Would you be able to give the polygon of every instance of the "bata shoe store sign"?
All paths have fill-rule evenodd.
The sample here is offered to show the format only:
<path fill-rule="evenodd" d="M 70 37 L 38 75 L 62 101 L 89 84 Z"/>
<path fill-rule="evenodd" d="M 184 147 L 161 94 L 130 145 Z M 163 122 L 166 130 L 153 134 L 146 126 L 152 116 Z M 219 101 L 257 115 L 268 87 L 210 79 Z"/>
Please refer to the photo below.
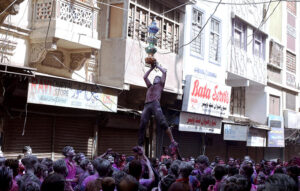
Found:
<path fill-rule="evenodd" d="M 187 112 L 196 113 L 214 116 L 219 117 L 227 118 L 229 114 L 230 97 L 231 93 L 231 87 L 223 85 L 216 84 L 203 79 L 201 79 L 191 76 L 186 76 L 186 85 L 184 89 L 184 97 L 183 101 L 182 110 Z"/>
<path fill-rule="evenodd" d="M 107 88 L 97 87 L 94 85 L 87 84 L 74 82 L 65 80 L 46 78 L 36 78 L 34 79 L 30 79 L 28 90 L 28 94 L 27 101 L 28 103 L 49 105 L 73 108 L 92 110 L 113 112 L 117 112 L 117 98 L 116 94 L 111 90 Z"/>
<path fill-rule="evenodd" d="M 221 134 L 221 121 L 223 121 L 219 118 L 218 118 L 207 116 L 197 114 L 182 112 L 181 111 L 180 116 L 179 131 L 197 132 L 202 133 L 206 133 Z"/>

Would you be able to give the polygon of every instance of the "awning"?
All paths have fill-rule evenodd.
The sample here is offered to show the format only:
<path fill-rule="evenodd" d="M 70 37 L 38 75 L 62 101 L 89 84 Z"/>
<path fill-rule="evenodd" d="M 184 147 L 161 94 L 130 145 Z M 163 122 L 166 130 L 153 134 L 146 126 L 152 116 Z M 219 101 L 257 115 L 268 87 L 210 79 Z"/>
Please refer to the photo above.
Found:
<path fill-rule="evenodd" d="M 16 75 L 18 75 L 30 77 L 34 77 L 35 75 L 36 68 L 25 67 L 21 66 L 10 65 L 4 64 L 0 64 L 0 73 Z"/>

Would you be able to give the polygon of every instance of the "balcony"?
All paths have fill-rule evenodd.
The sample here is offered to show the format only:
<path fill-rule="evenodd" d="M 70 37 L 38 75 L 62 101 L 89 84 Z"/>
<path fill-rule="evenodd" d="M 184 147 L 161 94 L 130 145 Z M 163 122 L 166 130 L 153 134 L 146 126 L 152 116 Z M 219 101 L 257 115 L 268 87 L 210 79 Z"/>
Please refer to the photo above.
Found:
<path fill-rule="evenodd" d="M 30 58 L 29 65 L 37 69 L 38 72 L 74 79 L 80 81 L 98 82 L 97 71 L 98 65 L 96 61 L 96 55 L 101 46 L 101 42 L 98 38 L 97 22 L 100 9 L 97 6 L 96 0 L 58 0 L 54 1 L 50 0 L 36 0 L 33 5 L 32 30 L 30 37 Z"/>
<path fill-rule="evenodd" d="M 91 0 L 87 1 L 69 0 L 60 0 L 54 1 L 53 8 L 52 5 L 53 1 L 37 0 L 34 4 L 32 23 L 33 21 L 33 30 L 30 36 L 33 43 L 40 41 L 41 39 L 45 39 L 47 33 L 48 33 L 47 40 L 48 41 L 62 48 L 71 49 L 76 49 L 89 48 L 100 49 L 100 41 L 98 40 L 97 25 L 97 20 L 99 12 L 99 8 L 97 7 L 96 3 Z"/>
<path fill-rule="evenodd" d="M 234 46 L 232 46 L 230 54 L 230 58 L 227 70 L 229 73 L 234 74 L 235 78 L 241 78 L 255 82 L 261 84 L 266 85 L 267 81 L 267 63 L 263 59 L 256 56 L 252 55 L 241 49 Z M 230 74 L 229 76 L 229 81 L 230 79 Z"/>

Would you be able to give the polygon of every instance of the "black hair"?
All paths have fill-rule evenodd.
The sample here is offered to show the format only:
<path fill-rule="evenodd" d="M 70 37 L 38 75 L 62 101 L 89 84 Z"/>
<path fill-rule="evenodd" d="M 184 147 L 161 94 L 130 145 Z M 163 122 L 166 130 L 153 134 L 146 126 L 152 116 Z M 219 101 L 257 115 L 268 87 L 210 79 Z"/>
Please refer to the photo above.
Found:
<path fill-rule="evenodd" d="M 166 177 L 162 178 L 161 183 L 160 181 L 160 185 L 161 191 L 168 191 L 169 187 L 176 181 L 176 179 L 174 175 L 167 175 Z"/>
<path fill-rule="evenodd" d="M 129 167 L 129 174 L 138 179 L 141 177 L 142 171 L 142 166 L 141 162 L 137 160 L 134 160 L 130 162 Z"/>
<path fill-rule="evenodd" d="M 139 183 L 133 176 L 129 175 L 125 176 L 121 181 L 120 184 L 117 185 L 117 191 L 129 191 L 127 190 L 134 191 L 138 191 L 139 189 Z"/>
<path fill-rule="evenodd" d="M 20 180 L 18 182 L 19 187 L 19 191 L 39 191 L 40 189 L 40 185 L 41 183 L 38 177 L 37 178 L 34 174 L 28 173 L 26 173 L 26 174 L 22 176 Z"/>
<path fill-rule="evenodd" d="M 201 191 L 207 191 L 209 186 L 212 185 L 214 185 L 216 181 L 215 180 L 211 175 L 205 175 L 201 177 L 200 185 Z"/>
<path fill-rule="evenodd" d="M 251 187 L 251 182 L 249 182 L 247 178 L 241 175 L 237 175 L 229 177 L 226 179 L 226 183 L 224 187 L 224 191 L 250 191 Z M 250 188 L 249 186 L 250 184 Z"/>
<path fill-rule="evenodd" d="M 82 154 L 84 156 L 85 156 L 84 153 L 77 153 L 74 158 L 75 162 L 79 165 L 80 165 L 81 159 Z"/>
<path fill-rule="evenodd" d="M 59 174 L 55 173 L 52 174 L 45 178 L 43 182 L 41 187 L 41 191 L 64 191 L 65 181 L 63 176 Z"/>
<path fill-rule="evenodd" d="M 63 148 L 62 153 L 64 156 L 67 156 L 67 154 L 70 150 L 74 150 L 73 147 L 69 146 L 67 146 Z"/>
<path fill-rule="evenodd" d="M 53 163 L 53 167 L 54 171 L 55 172 L 64 176 L 65 178 L 68 174 L 68 170 L 65 162 L 64 159 L 60 159 L 58 160 Z"/>
<path fill-rule="evenodd" d="M 102 182 L 102 191 L 114 191 L 115 187 L 115 181 L 114 179 L 110 177 L 107 177 L 103 179 Z"/>
<path fill-rule="evenodd" d="M 197 163 L 203 163 L 207 165 L 205 166 L 209 166 L 209 161 L 208 157 L 204 155 L 201 155 L 197 157 L 195 161 Z"/>
<path fill-rule="evenodd" d="M 87 167 L 87 166 L 90 162 L 90 160 L 86 159 L 82 160 L 80 163 L 80 167 L 85 171 Z"/>
<path fill-rule="evenodd" d="M 40 178 L 42 176 L 44 171 L 48 170 L 47 166 L 43 164 L 39 163 L 37 166 L 35 173 L 36 176 Z"/>
<path fill-rule="evenodd" d="M 180 173 L 183 178 L 188 178 L 191 173 L 193 169 L 192 165 L 187 162 L 181 162 L 180 167 L 179 165 L 180 171 Z"/>
<path fill-rule="evenodd" d="M 99 175 L 99 177 L 102 177 L 111 176 L 113 171 L 112 172 L 112 167 L 110 161 L 109 161 L 105 159 L 100 159 L 102 160 L 98 160 L 97 165 L 95 167 Z"/>
<path fill-rule="evenodd" d="M 26 182 L 24 187 L 24 191 L 40 191 L 40 184 L 34 181 L 28 181 L 30 182 Z"/>
<path fill-rule="evenodd" d="M 223 176 L 225 176 L 227 174 L 226 171 L 225 167 L 219 165 L 215 167 L 214 170 L 214 175 L 217 181 L 218 179 L 218 181 L 222 180 Z"/>
<path fill-rule="evenodd" d="M 173 162 L 170 167 L 170 172 L 177 178 L 179 176 L 179 172 L 180 168 L 179 168 L 181 161 L 180 160 L 177 160 L 173 161 Z"/>
<path fill-rule="evenodd" d="M 229 166 L 228 169 L 228 176 L 233 176 L 237 174 L 239 174 L 239 169 L 237 167 L 233 166 Z"/>
<path fill-rule="evenodd" d="M 9 191 L 12 185 L 12 179 L 13 174 L 9 167 L 0 167 L 0 190 L 5 191 Z"/>
<path fill-rule="evenodd" d="M 28 156 L 22 159 L 21 161 L 24 166 L 27 170 L 30 169 L 34 170 L 35 171 L 37 167 L 38 161 L 37 157 L 36 157 L 32 155 Z"/>
<path fill-rule="evenodd" d="M 127 174 L 123 171 L 114 171 L 112 176 L 115 180 L 115 184 L 118 185 L 121 181 Z"/>
<path fill-rule="evenodd" d="M 18 175 L 19 167 L 19 161 L 14 159 L 7 159 L 5 162 L 5 166 L 10 168 L 11 170 L 12 168 L 13 174 L 14 177 Z"/>
<path fill-rule="evenodd" d="M 43 160 L 42 158 L 41 164 L 45 165 L 45 167 L 46 165 L 48 169 L 48 173 L 52 173 L 53 171 L 53 160 L 49 158 L 44 158 Z"/>
<path fill-rule="evenodd" d="M 292 178 L 287 175 L 283 174 L 275 174 L 271 176 L 266 180 L 265 186 L 265 190 L 270 191 L 294 191 L 298 190 L 295 182 Z"/>
<path fill-rule="evenodd" d="M 23 150 L 21 151 L 24 153 L 30 150 L 31 150 L 33 149 L 29 146 L 24 146 Z"/>

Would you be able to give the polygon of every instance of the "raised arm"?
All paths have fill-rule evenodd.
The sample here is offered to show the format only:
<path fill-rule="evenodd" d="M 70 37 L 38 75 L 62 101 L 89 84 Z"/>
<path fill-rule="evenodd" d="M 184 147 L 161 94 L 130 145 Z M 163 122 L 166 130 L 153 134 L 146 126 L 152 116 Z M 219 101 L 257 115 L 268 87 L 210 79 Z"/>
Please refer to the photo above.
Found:
<path fill-rule="evenodd" d="M 149 74 L 151 73 L 154 68 L 155 67 L 152 67 L 145 73 L 144 77 L 143 77 L 147 87 L 148 88 L 152 85 L 149 79 L 148 78 Z"/>
<path fill-rule="evenodd" d="M 161 82 L 164 86 L 166 80 L 166 76 L 167 70 L 166 69 L 161 67 L 160 65 L 156 65 L 156 66 L 162 73 Z"/>

